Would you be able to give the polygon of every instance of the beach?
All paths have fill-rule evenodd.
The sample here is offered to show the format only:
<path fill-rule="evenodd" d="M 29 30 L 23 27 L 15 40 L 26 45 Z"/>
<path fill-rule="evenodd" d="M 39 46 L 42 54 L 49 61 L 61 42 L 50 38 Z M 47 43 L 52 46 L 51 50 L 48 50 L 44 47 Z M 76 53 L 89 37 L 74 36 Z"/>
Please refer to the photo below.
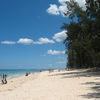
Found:
<path fill-rule="evenodd" d="M 100 91 L 99 93 L 100 87 L 100 79 L 99 72 L 89 72 L 85 70 L 72 70 L 68 71 L 62 70 L 60 72 L 57 70 L 53 70 L 55 71 L 50 73 L 47 71 L 32 73 L 30 75 L 26 76 L 22 76 L 10 79 L 9 79 L 7 84 L 3 85 L 0 84 L 0 100 L 89 100 L 100 100 Z"/>

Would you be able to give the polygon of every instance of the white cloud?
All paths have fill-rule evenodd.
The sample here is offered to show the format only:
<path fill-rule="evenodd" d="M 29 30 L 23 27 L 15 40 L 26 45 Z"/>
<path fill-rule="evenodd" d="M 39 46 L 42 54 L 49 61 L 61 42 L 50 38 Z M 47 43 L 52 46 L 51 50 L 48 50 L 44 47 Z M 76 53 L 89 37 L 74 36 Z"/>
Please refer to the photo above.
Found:
<path fill-rule="evenodd" d="M 59 12 L 59 9 L 56 4 L 50 4 L 50 6 L 47 10 L 47 12 L 50 14 L 57 15 L 61 14 Z"/>
<path fill-rule="evenodd" d="M 37 41 L 32 43 L 37 44 L 43 44 L 52 43 L 50 44 L 55 43 L 54 41 L 47 38 L 41 38 Z"/>
<path fill-rule="evenodd" d="M 57 41 L 58 42 L 64 41 L 65 38 L 66 40 L 67 34 L 66 36 L 66 31 L 61 31 L 63 32 L 56 33 L 53 37 L 53 39 Z"/>
<path fill-rule="evenodd" d="M 34 41 L 32 39 L 24 38 L 20 38 L 17 42 L 17 43 L 22 44 L 33 44 Z"/>
<path fill-rule="evenodd" d="M 52 50 L 48 50 L 47 54 L 48 53 L 50 55 L 58 55 L 65 54 L 65 51 L 60 51 Z"/>
<path fill-rule="evenodd" d="M 71 1 L 69 0 L 58 0 L 58 2 L 62 5 L 58 6 L 55 4 L 50 4 L 50 6 L 47 10 L 48 13 L 51 14 L 56 15 L 60 15 L 64 16 L 64 12 L 65 13 L 68 11 L 67 6 L 65 3 L 67 1 Z M 76 2 L 78 2 L 80 6 L 84 9 L 85 9 L 85 0 L 76 0 Z"/>
<path fill-rule="evenodd" d="M 53 39 L 48 39 L 48 38 L 39 38 L 37 41 L 34 41 L 35 40 L 29 39 L 29 38 L 21 38 L 17 42 L 14 42 L 14 41 L 2 41 L 1 44 L 15 44 L 18 43 L 18 44 L 26 44 L 26 45 L 30 45 L 30 44 L 39 44 L 40 45 L 40 44 L 49 44 L 50 43 L 50 44 L 54 44 L 55 43 L 55 41 L 58 42 L 64 41 L 65 38 L 66 38 L 66 34 L 65 33 L 66 31 L 62 31 L 62 32 L 57 33 L 52 37 Z M 53 39 L 55 39 L 53 40 Z M 54 40 L 56 40 L 54 41 Z"/>
<path fill-rule="evenodd" d="M 0 43 L 3 44 L 16 44 L 16 43 L 20 44 L 24 44 L 28 45 L 33 44 L 45 44 L 52 43 L 50 44 L 56 43 L 54 41 L 47 38 L 39 38 L 38 41 L 35 41 L 31 39 L 27 38 L 20 38 L 17 42 L 11 41 L 1 41 Z"/>
<path fill-rule="evenodd" d="M 59 12 L 60 12 L 62 16 L 66 16 L 64 14 L 67 10 L 67 9 L 66 5 L 63 5 L 59 6 Z"/>
<path fill-rule="evenodd" d="M 58 0 L 59 3 L 64 4 L 65 4 L 66 1 L 71 1 L 69 0 Z"/>
<path fill-rule="evenodd" d="M 6 44 L 11 45 L 12 44 L 16 44 L 16 42 L 12 41 L 2 41 L 1 44 Z"/>
<path fill-rule="evenodd" d="M 66 12 L 67 7 L 64 5 L 59 6 L 59 7 L 55 4 L 50 4 L 50 6 L 47 10 L 48 13 L 54 15 L 58 15 L 62 14 L 64 17 L 64 14 L 62 13 Z"/>
<path fill-rule="evenodd" d="M 80 6 L 84 9 L 86 8 L 85 5 L 86 1 L 84 0 L 76 0 L 76 2 L 78 2 Z"/>

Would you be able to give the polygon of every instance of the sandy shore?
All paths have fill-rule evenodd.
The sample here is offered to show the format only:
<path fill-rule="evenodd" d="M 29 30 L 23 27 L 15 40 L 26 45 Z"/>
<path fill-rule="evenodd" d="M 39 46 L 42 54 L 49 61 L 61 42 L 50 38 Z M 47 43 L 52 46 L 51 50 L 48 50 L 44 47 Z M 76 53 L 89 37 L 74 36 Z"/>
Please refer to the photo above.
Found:
<path fill-rule="evenodd" d="M 100 80 L 99 73 L 91 72 L 85 72 L 82 70 L 66 71 L 62 71 L 58 72 L 57 70 L 51 73 L 50 73 L 47 71 L 39 73 L 31 74 L 28 76 L 23 76 L 16 78 L 10 79 L 6 85 L 0 85 L 0 100 L 89 100 L 100 100 Z"/>

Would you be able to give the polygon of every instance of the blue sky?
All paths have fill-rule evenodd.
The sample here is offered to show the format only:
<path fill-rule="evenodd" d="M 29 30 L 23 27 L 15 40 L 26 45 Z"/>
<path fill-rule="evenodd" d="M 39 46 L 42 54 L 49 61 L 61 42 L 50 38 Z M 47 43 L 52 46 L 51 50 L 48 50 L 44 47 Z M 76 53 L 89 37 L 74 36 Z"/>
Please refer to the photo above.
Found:
<path fill-rule="evenodd" d="M 63 12 L 65 11 L 65 7 L 63 3 L 64 0 L 0 0 L 0 68 L 14 68 L 12 69 L 19 68 L 34 68 L 38 69 L 43 68 L 64 68 L 66 65 L 67 57 L 68 56 L 64 54 L 65 48 L 63 41 L 66 37 L 65 30 L 63 30 L 60 28 L 63 24 L 64 22 L 69 23 L 70 20 L 66 17 L 63 16 Z"/>

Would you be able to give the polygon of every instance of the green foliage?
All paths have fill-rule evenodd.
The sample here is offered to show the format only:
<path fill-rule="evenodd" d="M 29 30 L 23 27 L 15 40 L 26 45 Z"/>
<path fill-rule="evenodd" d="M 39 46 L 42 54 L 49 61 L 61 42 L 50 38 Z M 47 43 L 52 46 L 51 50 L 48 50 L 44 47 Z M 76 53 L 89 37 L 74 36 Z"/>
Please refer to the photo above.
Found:
<path fill-rule="evenodd" d="M 78 4 L 75 0 L 70 0 L 70 2 L 66 2 L 67 8 L 68 8 L 68 12 L 64 15 L 69 17 L 71 20 L 70 24 L 63 23 L 65 24 L 62 27 L 62 28 L 67 30 L 66 35 L 67 33 L 67 37 L 64 42 L 65 44 L 68 56 L 68 61 L 67 66 L 72 68 L 93 67 L 99 67 L 100 65 L 100 1 L 98 0 L 86 0 L 86 10 L 83 10 Z M 76 17 L 77 19 L 77 21 L 72 20 Z"/>

